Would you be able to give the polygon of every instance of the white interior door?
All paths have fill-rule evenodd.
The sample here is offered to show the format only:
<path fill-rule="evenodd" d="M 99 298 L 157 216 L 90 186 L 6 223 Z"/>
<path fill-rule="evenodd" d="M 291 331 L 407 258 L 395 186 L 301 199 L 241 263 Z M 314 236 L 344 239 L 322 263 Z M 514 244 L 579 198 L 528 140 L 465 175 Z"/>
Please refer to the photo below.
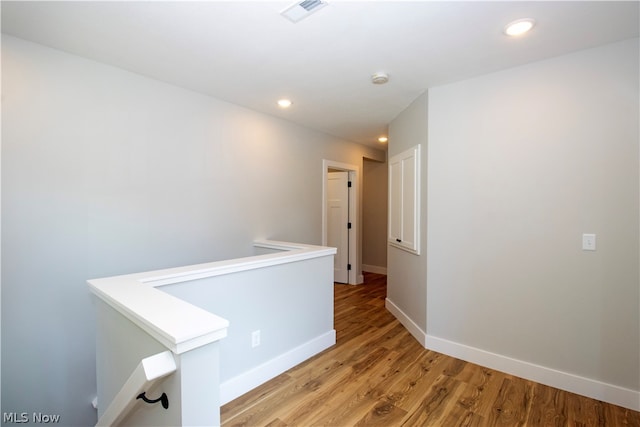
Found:
<path fill-rule="evenodd" d="M 327 204 L 326 208 L 327 228 L 327 246 L 338 248 L 334 259 L 334 281 L 340 283 L 348 283 L 349 257 L 349 176 L 348 172 L 329 172 L 327 175 Z"/>

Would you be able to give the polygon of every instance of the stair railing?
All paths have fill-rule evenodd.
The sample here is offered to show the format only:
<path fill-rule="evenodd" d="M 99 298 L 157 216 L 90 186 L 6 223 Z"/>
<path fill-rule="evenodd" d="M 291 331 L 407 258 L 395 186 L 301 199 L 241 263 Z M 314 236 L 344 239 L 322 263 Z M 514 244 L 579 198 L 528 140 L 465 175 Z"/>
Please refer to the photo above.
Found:
<path fill-rule="evenodd" d="M 169 401 L 168 397 L 164 392 L 159 399 L 151 399 L 146 396 L 146 392 L 161 380 L 176 371 L 176 364 L 172 351 L 165 351 L 143 359 L 142 359 L 122 387 L 98 421 L 97 426 L 115 426 L 121 423 L 136 405 L 143 402 L 150 403 L 161 402 L 164 409 L 168 409 Z"/>

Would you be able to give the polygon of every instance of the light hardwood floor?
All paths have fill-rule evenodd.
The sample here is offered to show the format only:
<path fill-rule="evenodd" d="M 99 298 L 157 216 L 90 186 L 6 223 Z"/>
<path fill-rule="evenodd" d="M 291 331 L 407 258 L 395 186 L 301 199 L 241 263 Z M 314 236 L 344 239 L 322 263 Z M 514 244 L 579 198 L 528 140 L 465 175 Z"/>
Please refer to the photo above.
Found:
<path fill-rule="evenodd" d="M 386 276 L 366 273 L 364 286 L 335 285 L 335 327 L 337 334 L 337 345 L 221 407 L 222 426 L 386 426 L 613 426 L 640 426 L 640 413 L 542 385 L 424 349 L 384 307 L 386 292 Z"/>

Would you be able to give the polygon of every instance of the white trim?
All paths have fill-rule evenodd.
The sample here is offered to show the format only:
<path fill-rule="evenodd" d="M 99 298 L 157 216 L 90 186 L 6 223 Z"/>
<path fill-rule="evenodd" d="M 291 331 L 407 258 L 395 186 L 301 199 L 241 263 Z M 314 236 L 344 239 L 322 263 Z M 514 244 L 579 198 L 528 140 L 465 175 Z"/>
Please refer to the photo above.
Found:
<path fill-rule="evenodd" d="M 233 259 L 156 272 L 154 276 L 141 279 L 138 281 L 155 287 L 162 286 L 194 280 L 262 268 L 314 258 L 336 254 L 336 249 L 332 248 L 267 240 L 256 240 L 252 246 L 278 250 L 282 252 Z"/>
<path fill-rule="evenodd" d="M 348 284 L 359 284 L 363 282 L 363 277 L 360 271 L 358 263 L 358 250 L 360 245 L 359 230 L 360 217 L 359 204 L 359 196 L 360 177 L 361 175 L 359 166 L 323 159 L 322 164 L 323 169 L 322 174 L 322 211 L 321 215 L 322 221 L 322 245 L 326 247 L 327 241 L 327 228 L 326 207 L 327 177 L 328 169 L 335 169 L 349 172 L 349 178 L 352 183 L 351 192 L 349 202 L 350 220 L 352 227 L 349 231 L 349 239 L 355 243 L 349 245 L 349 258 L 352 268 L 349 272 L 348 279 Z"/>
<path fill-rule="evenodd" d="M 363 264 L 362 267 L 362 271 L 367 272 L 386 275 L 387 273 L 387 268 L 385 267 L 371 265 Z"/>
<path fill-rule="evenodd" d="M 634 410 L 640 412 L 640 392 L 569 373 L 523 361 L 426 334 L 420 327 L 395 304 L 387 298 L 384 305 L 407 329 L 416 340 L 427 349 L 439 352 L 460 359 L 546 385 L 599 400 Z"/>
<path fill-rule="evenodd" d="M 266 267 L 308 259 L 332 255 L 336 252 L 335 248 L 331 248 L 284 242 L 260 240 L 254 243 L 255 246 L 281 249 L 282 252 L 148 272 L 98 279 L 89 280 L 88 284 L 94 294 L 176 354 L 182 353 L 226 337 L 229 324 L 227 320 L 213 314 L 162 291 L 158 288 L 165 285 Z"/>
<path fill-rule="evenodd" d="M 233 400 L 260 385 L 326 349 L 336 344 L 336 334 L 335 330 L 331 330 L 323 334 L 248 371 L 226 381 L 220 384 L 220 404 L 223 405 Z"/>
<path fill-rule="evenodd" d="M 473 363 L 543 384 L 638 411 L 640 410 L 640 391 L 632 390 L 565 372 L 538 365 L 447 340 L 430 335 L 426 335 L 426 348 Z"/>
<path fill-rule="evenodd" d="M 424 347 L 426 347 L 425 343 L 426 341 L 426 333 L 407 315 L 396 305 L 387 297 L 385 300 L 385 308 L 395 316 L 400 322 L 404 326 L 405 326 L 412 336 Z"/>
<path fill-rule="evenodd" d="M 421 195 L 421 154 L 420 144 L 417 145 L 398 154 L 391 157 L 388 163 L 388 204 L 387 239 L 389 244 L 397 248 L 411 253 L 415 255 L 420 255 L 421 237 L 420 229 Z M 413 232 L 411 236 L 406 236 L 405 221 L 406 217 L 405 213 L 405 200 L 412 200 L 413 208 L 412 216 L 413 220 Z M 395 164 L 399 165 L 401 175 L 399 183 L 394 183 L 392 169 Z M 413 164 L 414 176 L 407 175 L 405 171 L 405 162 L 411 162 L 408 164 Z M 404 186 L 408 177 L 413 183 L 413 192 L 409 194 Z M 394 192 L 398 192 L 400 201 L 399 206 L 394 205 Z M 398 229 L 399 235 L 394 235 L 393 230 L 395 224 Z"/>

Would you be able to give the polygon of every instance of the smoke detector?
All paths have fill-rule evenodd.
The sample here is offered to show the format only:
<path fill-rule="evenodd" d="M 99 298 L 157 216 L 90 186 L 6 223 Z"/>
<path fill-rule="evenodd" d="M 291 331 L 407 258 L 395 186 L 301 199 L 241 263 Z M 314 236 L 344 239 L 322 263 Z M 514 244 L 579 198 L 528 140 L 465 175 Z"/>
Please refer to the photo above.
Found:
<path fill-rule="evenodd" d="M 295 3 L 289 6 L 280 12 L 281 15 L 288 19 L 292 22 L 295 23 L 303 19 L 316 12 L 328 4 L 325 0 L 304 0 Z"/>
<path fill-rule="evenodd" d="M 384 84 L 388 82 L 389 80 L 389 75 L 383 72 L 377 72 L 371 76 L 371 80 L 373 84 Z"/>

